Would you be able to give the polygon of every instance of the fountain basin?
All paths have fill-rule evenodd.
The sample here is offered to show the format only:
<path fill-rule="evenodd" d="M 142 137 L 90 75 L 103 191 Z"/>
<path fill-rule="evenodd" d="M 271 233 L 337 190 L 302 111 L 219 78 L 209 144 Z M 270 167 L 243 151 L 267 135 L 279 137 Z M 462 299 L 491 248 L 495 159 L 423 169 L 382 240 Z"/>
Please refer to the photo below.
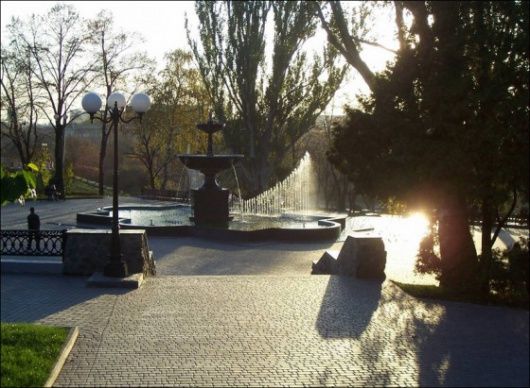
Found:
<path fill-rule="evenodd" d="M 241 219 L 240 215 L 236 215 L 236 219 L 228 223 L 227 227 L 199 226 L 190 221 L 191 209 L 190 205 L 178 204 L 161 206 L 151 205 L 119 206 L 120 228 L 125 229 L 145 229 L 149 236 L 160 236 L 183 237 L 188 236 L 246 241 L 264 241 L 268 240 L 287 241 L 329 241 L 336 240 L 345 226 L 346 215 L 332 214 L 287 214 L 277 217 L 255 216 L 246 216 Z M 111 225 L 112 207 L 105 207 L 91 213 L 77 213 L 77 222 L 84 226 L 91 225 Z"/>
<path fill-rule="evenodd" d="M 179 158 L 185 166 L 191 169 L 199 171 L 206 175 L 214 175 L 224 170 L 231 168 L 233 164 L 234 164 L 245 157 L 239 154 L 223 155 L 209 155 L 185 154 L 183 155 L 179 155 Z"/>
<path fill-rule="evenodd" d="M 192 190 L 192 195 L 194 207 L 193 221 L 198 225 L 209 226 L 226 226 L 231 219 L 229 215 L 229 206 L 228 204 L 229 194 L 228 190 L 219 186 L 216 177 L 218 173 L 231 167 L 238 161 L 243 158 L 243 155 L 231 154 L 233 155 L 191 155 L 180 155 L 179 158 L 188 168 L 202 172 L 205 177 L 203 186 L 198 189 Z M 211 146 L 211 142 L 209 142 L 209 147 Z"/>

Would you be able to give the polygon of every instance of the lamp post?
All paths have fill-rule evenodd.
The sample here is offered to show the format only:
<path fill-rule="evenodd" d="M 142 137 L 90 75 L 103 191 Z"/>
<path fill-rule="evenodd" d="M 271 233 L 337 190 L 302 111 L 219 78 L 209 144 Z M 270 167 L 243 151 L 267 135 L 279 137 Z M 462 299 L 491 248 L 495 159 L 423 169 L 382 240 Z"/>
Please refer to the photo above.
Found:
<path fill-rule="evenodd" d="M 102 103 L 100 97 L 95 93 L 92 92 L 85 95 L 82 100 L 82 107 L 90 115 L 91 123 L 95 117 L 99 121 L 107 123 L 111 123 L 114 131 L 114 154 L 113 177 L 113 211 L 112 224 L 111 247 L 110 258 L 104 269 L 104 275 L 111 277 L 124 277 L 128 276 L 128 272 L 126 263 L 122 258 L 119 234 L 118 207 L 118 126 L 119 122 L 128 123 L 135 119 L 141 119 L 143 114 L 149 109 L 150 103 L 149 97 L 142 93 L 135 94 L 131 100 L 131 106 L 138 115 L 127 120 L 122 117 L 126 107 L 126 101 L 124 96 L 120 93 L 113 93 L 108 97 L 107 104 L 105 108 L 109 114 L 107 119 L 102 118 L 95 115 L 101 107 Z"/>

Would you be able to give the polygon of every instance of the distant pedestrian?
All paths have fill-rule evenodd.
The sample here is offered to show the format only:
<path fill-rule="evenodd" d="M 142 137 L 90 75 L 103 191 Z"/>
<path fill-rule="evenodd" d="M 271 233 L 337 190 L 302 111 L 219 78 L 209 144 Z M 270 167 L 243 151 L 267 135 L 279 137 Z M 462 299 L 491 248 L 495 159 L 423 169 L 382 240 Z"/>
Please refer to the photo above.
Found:
<path fill-rule="evenodd" d="M 58 194 L 57 189 L 55 184 L 53 183 L 50 188 L 51 196 L 52 200 L 56 201 L 58 198 Z"/>
<path fill-rule="evenodd" d="M 34 206 L 30 208 L 30 213 L 27 218 L 28 226 L 28 230 L 30 231 L 29 244 L 29 248 L 31 248 L 33 239 L 36 241 L 36 247 L 38 251 L 40 248 L 40 218 L 35 212 Z"/>

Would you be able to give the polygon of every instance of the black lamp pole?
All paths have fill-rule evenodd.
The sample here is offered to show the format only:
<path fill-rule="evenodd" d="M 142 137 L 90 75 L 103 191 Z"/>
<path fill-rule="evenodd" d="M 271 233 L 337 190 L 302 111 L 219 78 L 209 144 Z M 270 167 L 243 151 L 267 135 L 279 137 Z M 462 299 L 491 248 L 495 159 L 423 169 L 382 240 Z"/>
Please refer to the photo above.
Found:
<path fill-rule="evenodd" d="M 119 235 L 120 228 L 118 214 L 118 125 L 120 121 L 126 123 L 130 122 L 135 119 L 142 119 L 142 114 L 127 120 L 121 118 L 124 110 L 119 108 L 116 101 L 113 107 L 107 109 L 111 117 L 104 119 L 91 114 L 91 122 L 94 118 L 106 123 L 112 123 L 114 134 L 114 155 L 113 178 L 113 206 L 111 246 L 110 258 L 104 268 L 104 275 L 111 277 L 124 277 L 128 276 L 127 264 L 123 259 Z"/>

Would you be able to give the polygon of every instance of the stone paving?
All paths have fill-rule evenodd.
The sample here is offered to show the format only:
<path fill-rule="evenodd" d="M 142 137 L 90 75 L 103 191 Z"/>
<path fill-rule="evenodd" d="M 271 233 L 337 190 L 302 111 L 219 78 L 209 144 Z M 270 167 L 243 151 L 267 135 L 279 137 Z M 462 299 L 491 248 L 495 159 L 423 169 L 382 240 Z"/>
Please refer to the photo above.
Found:
<path fill-rule="evenodd" d="M 80 327 L 80 336 L 55 386 L 407 386 L 527 386 L 529 349 L 528 332 L 529 316 L 527 311 L 447 302 L 439 303 L 421 301 L 408 296 L 389 281 L 382 284 L 336 276 L 162 276 L 148 279 L 141 289 L 129 292 L 85 287 L 85 278 L 35 275 L 2 275 L 2 321 L 36 321 L 42 323 Z"/>
<path fill-rule="evenodd" d="M 1 274 L 1 320 L 37 322 L 45 324 L 80 327 L 80 335 L 55 385 L 60 386 L 529 386 L 529 311 L 446 302 L 430 302 L 411 298 L 389 281 L 381 284 L 337 276 L 309 276 L 311 261 L 317 259 L 325 249 L 339 249 L 341 244 L 244 243 L 202 240 L 194 238 L 149 238 L 150 247 L 155 253 L 159 276 L 148 278 L 141 289 L 132 291 L 86 288 L 86 277 Z M 111 199 L 67 201 L 63 203 L 39 202 L 37 210 L 47 228 L 61 228 L 75 224 L 75 213 L 108 205 Z M 26 228 L 24 219 L 31 203 L 22 208 L 11 205 L 2 208 L 2 228 Z M 386 274 L 395 279 L 401 266 L 390 253 Z"/>
<path fill-rule="evenodd" d="M 326 249 L 340 249 L 342 242 L 298 243 L 272 242 L 242 242 L 230 241 L 226 242 L 193 238 L 149 237 L 149 247 L 154 253 L 157 264 L 157 274 L 164 275 L 275 275 L 281 276 L 310 275 L 312 261 L 320 258 Z"/>

